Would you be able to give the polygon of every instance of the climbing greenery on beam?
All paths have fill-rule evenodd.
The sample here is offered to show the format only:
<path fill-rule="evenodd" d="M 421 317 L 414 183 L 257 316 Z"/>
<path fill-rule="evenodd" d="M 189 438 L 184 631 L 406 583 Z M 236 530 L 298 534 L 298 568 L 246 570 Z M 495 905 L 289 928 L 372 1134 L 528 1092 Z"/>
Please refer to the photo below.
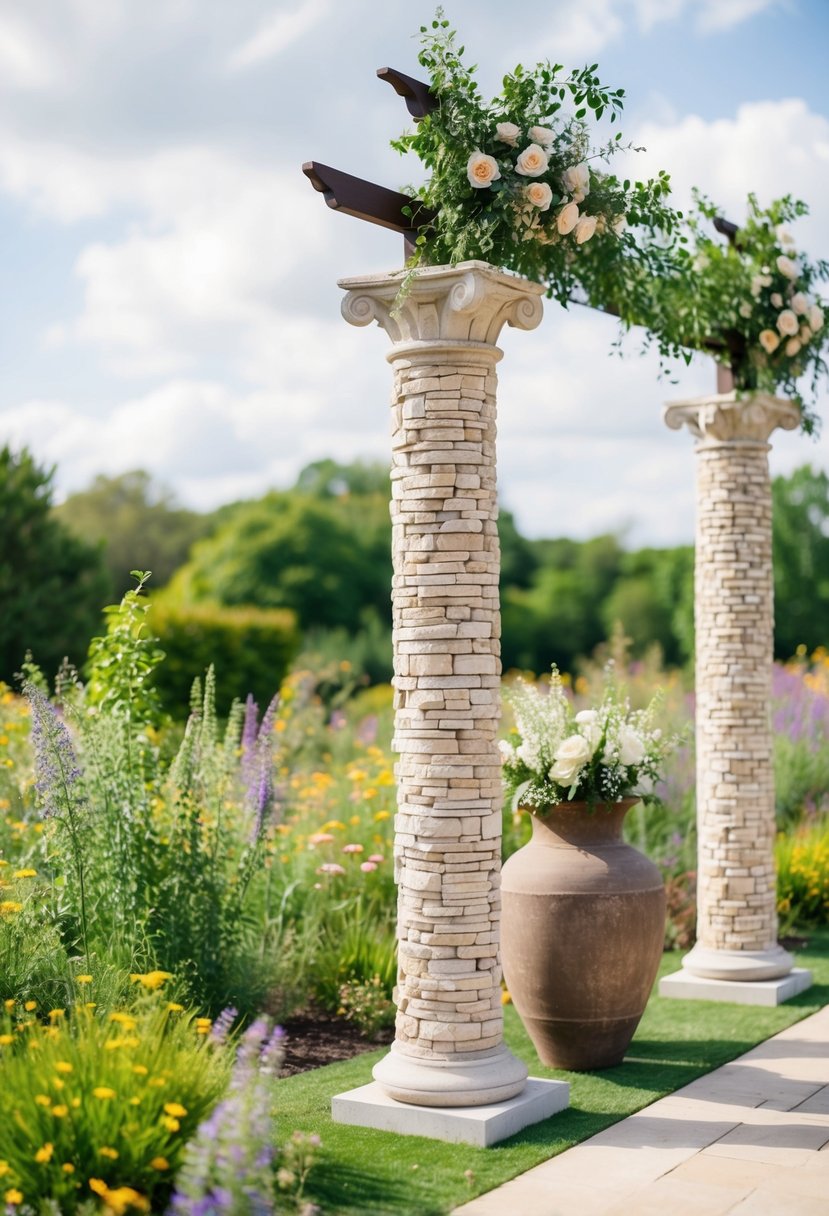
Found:
<path fill-rule="evenodd" d="M 549 295 L 566 305 L 575 298 L 618 314 L 627 325 L 647 314 L 649 284 L 671 266 L 680 216 L 666 203 L 670 182 L 665 172 L 646 182 L 622 181 L 606 167 L 618 152 L 632 150 L 612 128 L 622 111 L 624 91 L 607 89 L 596 75 L 597 64 L 567 74 L 560 64 L 539 63 L 532 71 L 519 66 L 504 77 L 502 92 L 489 104 L 481 99 L 473 68 L 466 67 L 454 33 L 439 8 L 431 26 L 422 26 L 419 62 L 427 70 L 436 108 L 392 144 L 401 153 L 415 152 L 431 173 L 426 183 L 412 192 L 437 214 L 418 234 L 410 267 L 481 259 L 545 284 Z M 596 123 L 605 116 L 610 138 L 597 148 L 592 146 Z"/>

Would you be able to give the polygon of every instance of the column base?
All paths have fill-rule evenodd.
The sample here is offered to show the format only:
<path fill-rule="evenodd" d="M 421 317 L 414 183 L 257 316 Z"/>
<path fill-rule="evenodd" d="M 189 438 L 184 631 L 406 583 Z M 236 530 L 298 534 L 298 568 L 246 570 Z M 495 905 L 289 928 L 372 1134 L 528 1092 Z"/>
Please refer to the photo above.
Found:
<path fill-rule="evenodd" d="M 569 1104 L 569 1085 L 565 1082 L 529 1077 L 519 1095 L 508 1100 L 466 1108 L 404 1104 L 390 1098 L 376 1081 L 332 1098 L 332 1119 L 337 1122 L 407 1135 L 417 1135 L 452 1143 L 465 1143 L 479 1147 L 488 1147 L 567 1108 Z"/>
<path fill-rule="evenodd" d="M 759 951 L 735 951 L 706 948 L 697 943 L 682 961 L 683 969 L 694 976 L 710 979 L 736 981 L 740 982 L 777 979 L 788 974 L 794 965 L 794 957 L 778 945 Z"/>
<path fill-rule="evenodd" d="M 785 976 L 767 980 L 742 981 L 704 978 L 683 970 L 661 978 L 659 985 L 659 995 L 664 998 L 713 1001 L 760 1006 L 776 1006 L 811 987 L 813 980 L 812 973 L 806 969 L 795 967 Z"/>
<path fill-rule="evenodd" d="M 373 1068 L 372 1075 L 388 1097 L 400 1102 L 419 1106 L 442 1107 L 470 1107 L 503 1102 L 519 1094 L 527 1081 L 528 1071 L 525 1065 L 513 1056 L 503 1044 L 486 1055 L 467 1060 L 426 1059 L 407 1054 L 395 1043 L 388 1054 Z"/>

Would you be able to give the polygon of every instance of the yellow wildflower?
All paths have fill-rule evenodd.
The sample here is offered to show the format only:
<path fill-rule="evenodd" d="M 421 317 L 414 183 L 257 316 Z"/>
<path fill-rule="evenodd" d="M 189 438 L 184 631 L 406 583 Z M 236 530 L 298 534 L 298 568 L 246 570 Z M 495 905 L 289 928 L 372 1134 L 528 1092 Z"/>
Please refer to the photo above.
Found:
<path fill-rule="evenodd" d="M 3 1160 L 0 1160 L 0 1177 L 4 1176 L 10 1172 L 11 1168 L 7 1161 Z"/>
<path fill-rule="evenodd" d="M 33 1000 L 25 1001 L 24 1008 L 28 1012 L 34 1011 L 37 1007 L 37 1001 Z"/>
<path fill-rule="evenodd" d="M 14 1036 L 11 1034 L 5 1033 L 0 1035 L 0 1045 L 11 1045 L 14 1041 Z"/>
<path fill-rule="evenodd" d="M 62 1073 L 71 1073 L 73 1070 L 73 1065 L 66 1061 L 56 1061 L 54 1066 L 57 1072 Z"/>
<path fill-rule="evenodd" d="M 116 1091 L 115 1091 L 109 1087 L 103 1086 L 98 1086 L 93 1088 L 92 1092 L 95 1097 L 101 1100 L 107 1100 L 117 1097 Z"/>
<path fill-rule="evenodd" d="M 134 982 L 139 982 L 146 990 L 153 991 L 159 988 L 168 980 L 172 978 L 172 974 L 165 971 L 155 970 L 145 974 L 131 974 L 130 979 Z"/>
<path fill-rule="evenodd" d="M 54 1151 L 53 1144 L 48 1142 L 35 1152 L 34 1160 L 40 1164 L 46 1164 L 50 1162 Z"/>
<path fill-rule="evenodd" d="M 63 1172 L 69 1175 L 75 1172 L 75 1166 L 71 1163 L 67 1162 L 62 1165 L 61 1168 Z"/>
<path fill-rule="evenodd" d="M 169 1162 L 164 1156 L 155 1156 L 150 1162 L 151 1168 L 161 1171 L 169 1170 Z"/>
<path fill-rule="evenodd" d="M 4 1198 L 6 1203 L 11 1206 L 16 1206 L 22 1203 L 24 1196 L 17 1188 L 11 1188 L 5 1192 Z"/>
<path fill-rule="evenodd" d="M 174 1002 L 169 1002 L 167 1007 L 169 1012 L 183 1012 L 184 1008 L 181 1004 Z"/>
<path fill-rule="evenodd" d="M 116 1160 L 119 1155 L 118 1151 L 109 1146 L 104 1146 L 99 1149 L 99 1154 L 111 1160 Z"/>
<path fill-rule="evenodd" d="M 176 1102 L 164 1103 L 164 1110 L 168 1115 L 181 1118 L 187 1115 L 188 1111 L 184 1106 Z"/>
<path fill-rule="evenodd" d="M 104 1196 L 108 1211 L 115 1216 L 123 1216 L 130 1209 L 135 1209 L 142 1212 L 150 1212 L 149 1203 L 145 1197 L 131 1187 L 123 1186 L 112 1190 L 108 1190 Z"/>
<path fill-rule="evenodd" d="M 60 1019 L 64 1017 L 65 1013 L 64 1009 L 57 1008 L 49 1011 L 48 1016 L 51 1021 L 55 1021 Z"/>
<path fill-rule="evenodd" d="M 168 1116 L 162 1116 L 161 1121 L 166 1130 L 172 1133 L 179 1131 L 180 1127 L 180 1123 L 178 1119 Z"/>
<path fill-rule="evenodd" d="M 55 1117 L 62 1118 L 68 1114 L 68 1107 L 64 1104 L 60 1104 L 52 1107 L 52 1113 Z"/>
<path fill-rule="evenodd" d="M 14 871 L 13 876 L 16 879 L 28 878 L 37 876 L 37 871 L 31 868 L 25 868 Z"/>
<path fill-rule="evenodd" d="M 18 912 L 22 909 L 23 905 L 19 901 L 6 900 L 4 901 L 0 901 L 0 915 L 8 914 Z"/>
<path fill-rule="evenodd" d="M 7 998 L 4 1002 L 4 1008 L 9 1011 L 14 1008 L 15 1002 L 13 998 Z"/>
<path fill-rule="evenodd" d="M 51 1105 L 51 1099 L 48 1095 L 42 1094 L 36 1094 L 34 1099 L 36 1103 L 41 1106 L 47 1107 Z"/>
<path fill-rule="evenodd" d="M 76 983 L 83 985 L 93 982 L 93 976 L 86 974 L 76 976 Z"/>
<path fill-rule="evenodd" d="M 145 1065 L 139 1064 L 135 1064 L 132 1068 L 133 1073 L 144 1076 L 148 1075 L 148 1069 Z"/>

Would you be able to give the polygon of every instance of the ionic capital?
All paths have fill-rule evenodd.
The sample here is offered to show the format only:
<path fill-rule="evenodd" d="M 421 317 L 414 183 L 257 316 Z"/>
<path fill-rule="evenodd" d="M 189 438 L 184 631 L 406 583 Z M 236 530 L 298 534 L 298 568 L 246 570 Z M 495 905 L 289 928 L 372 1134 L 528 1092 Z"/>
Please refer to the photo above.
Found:
<path fill-rule="evenodd" d="M 792 401 L 760 392 L 739 397 L 733 392 L 666 404 L 663 415 L 666 426 L 679 431 L 684 424 L 698 441 L 698 448 L 732 443 L 737 444 L 767 445 L 771 435 L 775 429 L 793 430 L 800 424 L 801 416 L 799 407 Z"/>
<path fill-rule="evenodd" d="M 339 280 L 339 284 L 347 293 L 342 303 L 342 314 L 349 323 L 360 326 L 376 321 L 387 332 L 393 344 L 473 342 L 495 346 L 504 324 L 524 330 L 534 329 L 541 321 L 543 287 L 539 284 L 508 274 L 480 261 L 467 261 L 454 266 L 429 267 L 415 271 L 406 283 L 402 298 L 398 300 L 407 271 Z"/>

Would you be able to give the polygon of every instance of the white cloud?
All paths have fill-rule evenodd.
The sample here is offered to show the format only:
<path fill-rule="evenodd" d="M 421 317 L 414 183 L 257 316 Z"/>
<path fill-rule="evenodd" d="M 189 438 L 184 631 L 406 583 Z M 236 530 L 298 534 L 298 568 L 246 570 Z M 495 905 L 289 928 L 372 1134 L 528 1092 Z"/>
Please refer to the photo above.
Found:
<path fill-rule="evenodd" d="M 588 59 L 620 36 L 624 28 L 624 22 L 620 14 L 622 6 L 618 0 L 581 0 L 581 3 L 561 3 L 554 5 L 548 17 L 547 30 L 539 36 L 539 54 L 547 56 L 559 63 L 570 64 Z"/>
<path fill-rule="evenodd" d="M 227 61 L 227 70 L 234 72 L 259 64 L 280 54 L 321 22 L 329 10 L 328 0 L 306 0 L 297 8 L 288 12 L 279 12 L 264 19 L 256 32 L 237 47 L 230 55 Z"/>
<path fill-rule="evenodd" d="M 54 57 L 47 43 L 37 35 L 35 31 L 25 23 L 20 14 L 3 13 L 0 17 L 0 76 L 4 77 L 7 83 L 24 90 L 41 88 L 47 84 L 54 69 Z"/>
<path fill-rule="evenodd" d="M 760 13 L 778 5 L 779 0 L 703 0 L 697 18 L 698 28 L 703 32 L 721 32 L 729 30 Z"/>

